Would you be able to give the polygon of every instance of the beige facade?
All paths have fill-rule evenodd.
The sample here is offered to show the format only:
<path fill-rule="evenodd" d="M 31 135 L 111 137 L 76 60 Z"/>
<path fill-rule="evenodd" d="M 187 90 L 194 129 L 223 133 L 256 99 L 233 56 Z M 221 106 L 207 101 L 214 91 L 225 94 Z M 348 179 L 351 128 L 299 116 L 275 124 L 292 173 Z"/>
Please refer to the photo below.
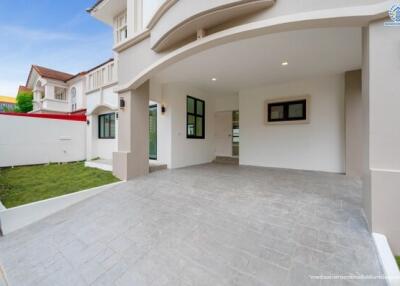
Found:
<path fill-rule="evenodd" d="M 296 1 L 283 0 L 275 1 L 263 0 L 241 1 L 226 0 L 210 1 L 162 1 L 147 24 L 143 19 L 148 19 L 142 1 L 104 0 L 91 10 L 91 15 L 113 26 L 116 16 L 126 13 L 127 25 L 126 39 L 116 42 L 114 49 L 118 59 L 118 91 L 125 104 L 119 111 L 118 151 L 114 155 L 113 163 L 114 173 L 124 180 L 148 173 L 148 100 L 157 96 L 158 101 L 167 111 L 159 116 L 160 124 L 168 128 L 163 158 L 168 158 L 170 168 L 175 161 L 179 167 L 211 160 L 208 150 L 200 159 L 191 154 L 200 148 L 215 148 L 213 138 L 205 138 L 202 142 L 185 139 L 185 95 L 201 90 L 210 96 L 207 105 L 214 111 L 217 103 L 229 106 L 239 98 L 239 112 L 245 111 L 240 121 L 247 128 L 242 130 L 244 156 L 239 158 L 239 162 L 252 165 L 344 172 L 352 176 L 362 176 L 365 185 L 364 208 L 372 231 L 386 234 L 395 252 L 400 253 L 400 229 L 396 221 L 398 214 L 396 203 L 400 198 L 400 155 L 399 151 L 400 132 L 396 132 L 400 121 L 396 108 L 399 104 L 395 82 L 399 75 L 398 44 L 400 40 L 399 27 L 386 27 L 387 13 L 394 2 L 374 0 Z M 306 95 L 302 91 L 310 91 L 311 107 L 321 119 L 311 113 L 309 124 L 301 127 L 267 126 L 263 123 L 262 104 L 254 104 L 254 100 L 267 100 L 260 94 L 248 90 L 280 92 L 293 97 Z M 270 155 L 279 155 L 271 162 L 271 156 L 263 158 L 264 151 L 260 140 L 267 140 L 272 136 L 300 143 L 291 145 L 293 153 L 290 157 L 280 148 Z M 180 91 L 182 84 L 189 93 L 182 95 L 179 103 L 177 98 L 171 99 L 170 90 Z M 334 144 L 335 153 L 331 159 L 324 147 L 324 139 Z M 325 128 L 326 136 L 322 139 L 318 136 L 316 120 Z M 270 141 L 268 147 L 289 146 L 284 140 L 274 143 Z M 296 154 L 313 154 L 299 161 L 295 159 Z M 324 85 L 318 80 L 321 76 L 336 80 L 327 80 Z M 299 135 L 295 138 L 287 136 L 291 130 Z M 301 128 L 307 131 L 308 136 L 302 136 Z M 314 106 L 313 102 L 320 102 L 321 106 Z M 326 36 L 326 42 L 317 41 Z M 251 152 L 261 152 L 259 157 Z M 259 121 L 252 116 L 259 114 Z M 332 100 L 331 94 L 335 94 L 336 100 Z M 251 134 L 252 128 L 259 128 Z M 321 100 L 326 93 L 326 101 Z M 328 44 L 329 39 L 336 39 Z"/>

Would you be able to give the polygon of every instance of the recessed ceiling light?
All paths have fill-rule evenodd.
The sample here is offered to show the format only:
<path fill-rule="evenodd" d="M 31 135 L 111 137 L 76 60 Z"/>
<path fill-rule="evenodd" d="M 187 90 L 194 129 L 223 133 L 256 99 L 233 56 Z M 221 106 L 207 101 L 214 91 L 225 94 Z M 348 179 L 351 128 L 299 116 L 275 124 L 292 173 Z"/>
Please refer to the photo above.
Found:
<path fill-rule="evenodd" d="M 215 78 L 212 78 L 212 81 L 217 81 L 217 78 L 213 77 Z"/>
<path fill-rule="evenodd" d="M 289 63 L 286 61 L 284 61 L 284 63 L 283 61 L 281 65 L 283 66 L 287 66 Z"/>

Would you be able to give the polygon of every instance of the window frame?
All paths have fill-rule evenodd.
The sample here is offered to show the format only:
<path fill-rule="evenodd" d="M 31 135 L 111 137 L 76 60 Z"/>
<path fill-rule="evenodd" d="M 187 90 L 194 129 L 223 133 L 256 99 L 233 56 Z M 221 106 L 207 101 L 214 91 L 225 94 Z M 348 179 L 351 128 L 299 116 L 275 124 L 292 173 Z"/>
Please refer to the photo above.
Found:
<path fill-rule="evenodd" d="M 307 96 L 292 97 L 270 100 L 265 101 L 265 122 L 267 125 L 274 124 L 305 124 L 309 123 L 310 117 L 310 98 L 307 94 Z M 302 104 L 303 112 L 303 116 L 299 117 L 289 117 L 289 107 L 295 104 Z M 283 119 L 271 119 L 271 109 L 275 106 L 283 106 Z"/>
<path fill-rule="evenodd" d="M 116 113 L 114 112 L 110 113 L 100 114 L 98 116 L 98 139 L 115 139 L 116 137 Z M 105 136 L 101 136 L 101 132 L 102 128 L 101 123 L 101 119 L 102 117 L 107 118 L 105 117 L 110 117 L 108 129 L 109 128 L 108 136 L 104 135 Z M 114 117 L 114 136 L 111 136 L 111 119 L 113 115 Z M 103 133 L 105 134 L 105 129 Z"/>
<path fill-rule="evenodd" d="M 128 38 L 128 31 L 127 14 L 127 10 L 124 10 L 124 11 L 117 15 L 114 19 L 114 33 L 115 43 L 118 44 L 122 42 Z"/>
<path fill-rule="evenodd" d="M 205 101 L 201 99 L 200 99 L 187 95 L 186 100 L 186 138 L 189 139 L 205 139 L 205 131 L 206 133 L 205 126 L 205 115 L 206 110 L 205 105 Z M 195 120 L 194 121 L 194 131 L 195 129 L 194 135 L 190 135 L 188 132 L 189 120 L 189 116 L 194 116 Z M 197 123 L 197 118 L 201 118 L 202 129 L 202 133 L 201 137 L 196 135 Z M 194 111 L 193 113 L 189 112 L 189 99 L 193 99 L 194 101 Z M 197 114 L 197 106 L 198 102 L 201 102 L 203 106 L 202 111 L 202 115 Z"/>
<path fill-rule="evenodd" d="M 72 112 L 73 112 L 77 110 L 77 91 L 76 87 L 72 87 L 70 92 L 71 102 L 71 108 Z"/>

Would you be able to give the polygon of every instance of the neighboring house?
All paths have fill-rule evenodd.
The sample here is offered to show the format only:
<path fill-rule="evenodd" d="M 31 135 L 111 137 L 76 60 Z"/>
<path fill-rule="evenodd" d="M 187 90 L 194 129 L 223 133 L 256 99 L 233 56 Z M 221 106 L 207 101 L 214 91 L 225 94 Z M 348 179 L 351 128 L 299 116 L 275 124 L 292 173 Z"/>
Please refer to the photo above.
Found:
<path fill-rule="evenodd" d="M 211 162 L 216 156 L 237 157 L 240 164 L 258 166 L 345 173 L 352 176 L 361 176 L 364 181 L 364 210 L 372 230 L 386 234 L 395 252 L 400 253 L 400 229 L 397 225 L 400 178 L 400 115 L 398 108 L 400 101 L 396 84 L 400 75 L 398 54 L 399 30 L 394 27 L 384 27 L 392 1 L 372 0 L 293 1 L 289 0 L 214 1 L 172 0 L 145 1 L 141 0 L 99 0 L 88 12 L 97 19 L 113 27 L 115 44 L 113 49 L 118 60 L 118 84 L 115 88 L 119 98 L 118 125 L 115 135 L 118 145 L 113 157 L 113 173 L 121 179 L 128 179 L 147 174 L 149 169 L 149 117 L 148 107 L 150 100 L 157 103 L 156 111 L 157 149 L 157 160 L 171 168 L 176 168 Z"/>
<path fill-rule="evenodd" d="M 0 112 L 9 111 L 13 111 L 15 108 L 16 102 L 16 98 L 12 97 L 4 96 L 0 96 Z"/>
<path fill-rule="evenodd" d="M 87 127 L 86 154 L 87 160 L 98 158 L 111 160 L 113 152 L 117 150 L 116 123 L 116 113 L 118 98 L 117 94 L 112 91 L 117 83 L 116 70 L 113 58 L 87 71 L 81 72 L 75 75 L 35 65 L 32 66 L 27 80 L 26 86 L 21 86 L 18 91 L 33 91 L 34 98 L 33 103 L 34 107 L 31 113 L 38 114 L 87 114 Z"/>

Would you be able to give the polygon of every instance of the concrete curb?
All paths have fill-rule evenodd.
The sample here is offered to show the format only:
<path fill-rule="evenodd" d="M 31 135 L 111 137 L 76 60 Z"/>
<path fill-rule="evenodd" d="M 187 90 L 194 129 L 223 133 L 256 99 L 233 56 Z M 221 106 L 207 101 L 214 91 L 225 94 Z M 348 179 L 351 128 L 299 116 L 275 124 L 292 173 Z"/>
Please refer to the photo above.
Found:
<path fill-rule="evenodd" d="M 6 278 L 5 273 L 1 265 L 0 266 L 0 286 L 7 286 L 9 285 Z"/>
<path fill-rule="evenodd" d="M 373 233 L 373 238 L 378 252 L 379 258 L 385 274 L 388 286 L 400 286 L 400 271 L 390 247 L 386 238 L 384 235 L 377 233 Z"/>
<path fill-rule="evenodd" d="M 66 208 L 100 193 L 107 190 L 111 190 L 111 188 L 124 182 L 117 182 L 110 184 L 101 186 L 90 189 L 77 192 L 61 196 L 24 205 L 12 208 L 0 210 L 0 223 L 1 233 L 5 235 L 41 220 Z"/>

